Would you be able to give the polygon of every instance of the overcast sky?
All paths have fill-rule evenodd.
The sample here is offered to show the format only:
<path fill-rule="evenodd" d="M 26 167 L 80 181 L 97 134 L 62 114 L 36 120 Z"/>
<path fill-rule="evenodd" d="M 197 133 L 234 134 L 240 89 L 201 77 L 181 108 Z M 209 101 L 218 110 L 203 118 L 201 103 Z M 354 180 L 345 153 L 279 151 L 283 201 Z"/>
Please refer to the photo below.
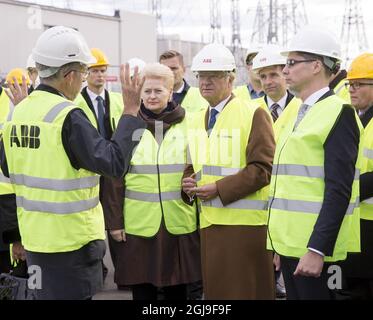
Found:
<path fill-rule="evenodd" d="M 209 0 L 161 0 L 162 5 L 161 10 L 163 20 L 161 31 L 165 34 L 176 34 L 180 35 L 181 39 L 195 41 L 209 41 L 210 34 L 209 29 L 210 21 Z M 39 0 L 33 1 L 25 0 L 29 2 L 58 6 L 64 6 L 69 2 L 71 9 L 90 11 L 90 12 L 113 15 L 113 8 L 118 8 L 138 12 L 149 13 L 150 8 L 149 4 L 151 0 L 72 0 L 68 1 L 58 0 Z M 343 15 L 345 11 L 345 0 L 304 0 L 308 23 L 322 26 L 332 30 L 339 38 L 341 35 Z M 249 47 L 258 0 L 240 0 L 241 39 L 243 47 Z M 373 2 L 370 0 L 360 0 L 365 26 L 366 35 L 368 40 L 368 49 L 373 47 L 373 40 L 369 41 L 373 36 Z M 221 0 L 222 24 L 222 31 L 224 38 L 224 43 L 228 45 L 231 43 L 231 21 L 230 0 Z M 292 0 L 278 0 L 278 3 L 286 3 L 289 11 Z M 268 8 L 269 0 L 260 0 L 264 9 Z M 289 30 L 289 37 L 290 39 L 293 31 Z"/>

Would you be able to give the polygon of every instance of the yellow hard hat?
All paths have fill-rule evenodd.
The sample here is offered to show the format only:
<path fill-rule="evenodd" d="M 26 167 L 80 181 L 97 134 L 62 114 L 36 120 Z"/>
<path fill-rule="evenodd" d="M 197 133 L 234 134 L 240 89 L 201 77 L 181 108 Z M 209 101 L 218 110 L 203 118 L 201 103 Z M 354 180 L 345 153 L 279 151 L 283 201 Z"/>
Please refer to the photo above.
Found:
<path fill-rule="evenodd" d="M 25 76 L 27 85 L 30 85 L 30 79 L 27 72 L 24 69 L 20 68 L 17 68 L 13 69 L 7 74 L 6 79 L 6 83 L 9 84 L 14 84 L 13 76 L 14 77 L 15 77 L 18 84 L 22 85 L 22 76 Z"/>
<path fill-rule="evenodd" d="M 359 56 L 353 60 L 348 71 L 346 79 L 348 80 L 359 79 L 373 79 L 373 53 L 364 53 Z"/>
<path fill-rule="evenodd" d="M 106 56 L 103 51 L 97 48 L 92 48 L 91 51 L 92 55 L 96 58 L 97 62 L 89 65 L 90 69 L 91 67 L 108 66 L 109 64 L 109 62 Z"/>

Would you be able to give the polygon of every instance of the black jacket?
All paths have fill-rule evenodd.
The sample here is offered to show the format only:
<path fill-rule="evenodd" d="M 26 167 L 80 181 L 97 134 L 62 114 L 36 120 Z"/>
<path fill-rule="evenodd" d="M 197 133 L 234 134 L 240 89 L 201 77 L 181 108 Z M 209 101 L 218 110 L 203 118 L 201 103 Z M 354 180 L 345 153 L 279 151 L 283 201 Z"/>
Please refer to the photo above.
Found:
<path fill-rule="evenodd" d="M 104 123 L 105 125 L 106 139 L 110 139 L 113 133 L 112 128 L 110 122 L 110 97 L 109 93 L 105 88 L 105 104 L 104 102 L 105 108 Z M 91 100 L 89 95 L 87 91 L 87 87 L 84 87 L 81 92 L 81 94 L 89 107 L 93 113 L 97 123 L 97 117 Z"/>
<path fill-rule="evenodd" d="M 111 140 L 104 140 L 81 109 L 73 109 L 66 117 L 62 129 L 62 140 L 64 148 L 72 166 L 76 169 L 85 169 L 96 173 L 100 175 L 107 176 L 121 177 L 128 169 L 129 163 L 132 156 L 132 152 L 139 140 L 133 141 L 132 136 L 135 130 L 147 128 L 145 122 L 135 117 L 127 115 L 122 116 L 118 124 L 118 126 Z M 3 142 L 4 141 L 0 141 L 0 154 L 1 168 L 5 176 L 9 177 L 8 167 Z M 4 226 L 5 230 L 12 231 L 13 237 L 17 231 L 10 227 L 16 223 L 17 216 L 13 211 L 13 221 L 9 221 L 8 225 Z M 41 84 L 36 89 L 59 95 L 58 91 L 51 87 Z"/>

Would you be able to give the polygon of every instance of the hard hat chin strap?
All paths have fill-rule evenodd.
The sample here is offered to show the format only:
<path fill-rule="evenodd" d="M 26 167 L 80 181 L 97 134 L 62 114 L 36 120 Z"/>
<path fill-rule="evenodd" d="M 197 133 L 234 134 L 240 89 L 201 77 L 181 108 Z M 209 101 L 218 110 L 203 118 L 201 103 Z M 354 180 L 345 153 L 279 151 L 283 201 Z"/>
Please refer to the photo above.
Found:
<path fill-rule="evenodd" d="M 340 61 L 337 60 L 326 56 L 322 56 L 322 59 L 325 66 L 334 74 L 335 74 L 339 71 L 340 67 Z"/>

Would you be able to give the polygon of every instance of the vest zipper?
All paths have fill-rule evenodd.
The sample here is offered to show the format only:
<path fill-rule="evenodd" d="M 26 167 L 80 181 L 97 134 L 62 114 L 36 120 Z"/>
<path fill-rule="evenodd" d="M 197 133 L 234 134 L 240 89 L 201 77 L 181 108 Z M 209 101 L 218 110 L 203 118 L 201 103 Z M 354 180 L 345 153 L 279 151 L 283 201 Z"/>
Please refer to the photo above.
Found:
<path fill-rule="evenodd" d="M 160 175 L 159 160 L 159 156 L 161 145 L 162 144 L 159 144 L 157 152 L 157 169 L 158 191 L 160 204 L 161 208 L 162 216 L 162 222 L 164 218 L 164 213 L 162 201 L 161 189 L 160 180 Z"/>

